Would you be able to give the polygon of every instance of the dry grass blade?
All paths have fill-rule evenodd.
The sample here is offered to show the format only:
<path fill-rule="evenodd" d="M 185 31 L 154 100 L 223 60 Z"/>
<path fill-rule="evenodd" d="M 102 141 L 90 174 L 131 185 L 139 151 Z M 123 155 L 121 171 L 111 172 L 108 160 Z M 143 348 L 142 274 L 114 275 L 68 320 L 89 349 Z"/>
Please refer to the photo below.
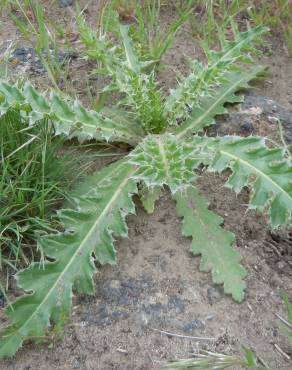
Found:
<path fill-rule="evenodd" d="M 258 367 L 256 357 L 254 353 L 250 350 L 243 347 L 243 354 L 242 358 L 234 355 L 227 355 L 220 353 L 215 353 L 207 351 L 203 351 L 199 354 L 195 355 L 195 357 L 188 359 L 182 359 L 174 361 L 168 364 L 159 370 L 215 370 L 226 369 L 231 367 L 238 370 L 240 368 L 259 370 L 267 370 L 267 367 Z"/>

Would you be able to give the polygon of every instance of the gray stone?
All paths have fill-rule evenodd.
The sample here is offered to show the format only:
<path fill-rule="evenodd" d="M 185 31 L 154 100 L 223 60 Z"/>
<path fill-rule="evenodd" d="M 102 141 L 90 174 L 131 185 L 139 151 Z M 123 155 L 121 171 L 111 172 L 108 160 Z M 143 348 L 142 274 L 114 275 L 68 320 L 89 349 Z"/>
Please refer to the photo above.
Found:
<path fill-rule="evenodd" d="M 284 107 L 280 104 L 264 96 L 257 95 L 253 92 L 247 93 L 239 111 L 229 111 L 228 115 L 220 116 L 216 118 L 216 124 L 212 127 L 209 128 L 209 135 L 214 136 L 220 136 L 233 134 L 238 135 L 247 136 L 251 134 L 256 134 L 253 122 L 258 119 L 264 119 L 268 125 L 276 125 L 278 120 L 281 122 L 283 128 L 285 141 L 289 144 L 292 143 L 292 110 Z"/>
<path fill-rule="evenodd" d="M 44 73 L 46 70 L 41 61 L 34 48 L 15 48 L 11 55 L 11 60 L 17 60 L 20 65 L 25 65 L 29 66 L 32 71 L 38 73 Z M 57 54 L 53 49 L 48 52 L 44 50 L 42 53 L 42 58 L 47 59 L 48 57 L 48 53 L 50 53 L 50 58 L 54 60 L 55 62 L 60 64 L 66 61 L 77 57 L 77 55 L 73 53 L 69 52 L 63 52 L 59 50 Z"/>
<path fill-rule="evenodd" d="M 185 311 L 185 304 L 183 300 L 178 296 L 173 295 L 169 297 L 167 307 L 170 310 L 174 310 L 178 313 L 181 313 Z"/>
<path fill-rule="evenodd" d="M 258 107 L 262 109 L 264 115 L 268 118 L 271 116 L 276 118 L 280 120 L 283 126 L 285 139 L 288 144 L 292 143 L 292 110 L 286 108 L 277 102 L 272 100 L 267 97 L 256 94 L 252 92 L 247 94 L 244 101 L 242 105 L 242 109 L 247 109 L 253 107 Z"/>
<path fill-rule="evenodd" d="M 242 132 L 247 133 L 252 133 L 252 132 L 254 129 L 254 127 L 252 123 L 247 121 L 244 122 L 243 121 L 240 125 L 240 128 Z"/>
<path fill-rule="evenodd" d="M 59 6 L 62 7 L 66 7 L 74 5 L 75 0 L 59 0 Z"/>
<path fill-rule="evenodd" d="M 204 323 L 200 320 L 199 319 L 195 319 L 189 322 L 184 323 L 183 328 L 182 326 L 183 331 L 187 333 L 191 333 L 195 330 L 202 329 L 206 328 L 205 327 Z"/>
<path fill-rule="evenodd" d="M 224 293 L 224 291 L 223 287 L 219 286 L 217 287 L 212 287 L 207 290 L 207 296 L 210 304 L 214 304 L 214 302 L 219 300 L 223 297 Z"/>

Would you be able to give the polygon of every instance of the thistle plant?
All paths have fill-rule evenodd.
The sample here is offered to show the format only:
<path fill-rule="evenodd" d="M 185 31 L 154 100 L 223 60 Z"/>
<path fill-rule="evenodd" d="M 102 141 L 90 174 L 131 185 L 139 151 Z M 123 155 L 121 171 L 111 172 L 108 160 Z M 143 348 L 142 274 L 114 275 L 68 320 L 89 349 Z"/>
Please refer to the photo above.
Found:
<path fill-rule="evenodd" d="M 49 326 L 63 321 L 70 314 L 72 303 L 72 290 L 79 293 L 94 294 L 93 276 L 96 272 L 95 262 L 116 264 L 115 238 L 127 235 L 126 215 L 135 213 L 134 195 L 138 195 L 147 212 L 152 212 L 158 199 L 165 188 L 169 188 L 172 197 L 176 203 L 178 216 L 182 218 L 182 234 L 192 239 L 191 251 L 201 257 L 200 270 L 211 272 L 214 284 L 223 284 L 225 292 L 239 302 L 244 298 L 246 271 L 240 263 L 241 258 L 234 246 L 234 235 L 222 227 L 223 219 L 209 210 L 207 199 L 201 195 L 196 185 L 196 170 L 200 167 L 220 173 L 229 168 L 227 185 L 238 194 L 245 186 L 251 189 L 250 208 L 258 209 L 268 214 L 273 227 L 292 225 L 292 167 L 284 149 L 266 147 L 265 138 L 228 136 L 212 138 L 204 135 L 205 128 L 213 124 L 215 116 L 226 113 L 225 103 L 239 103 L 244 99 L 235 92 L 248 88 L 250 81 L 260 76 L 265 68 L 253 65 L 253 55 L 258 53 L 256 45 L 266 28 L 257 27 L 241 33 L 234 29 L 234 39 L 221 41 L 221 51 L 206 51 L 207 63 L 193 62 L 191 75 L 184 77 L 166 97 L 159 87 L 154 72 L 145 73 L 145 62 L 140 62 L 128 34 L 128 26 L 120 26 L 123 52 L 111 50 L 111 58 L 103 58 L 104 67 L 112 80 L 111 87 L 120 93 L 121 99 L 115 108 L 111 108 L 98 112 L 87 109 L 77 101 L 73 101 L 53 92 L 49 95 L 40 94 L 28 83 L 21 87 L 2 82 L 0 86 L 0 115 L 4 115 L 12 109 L 17 110 L 33 125 L 44 118 L 51 122 L 57 135 L 62 135 L 82 141 L 91 140 L 128 143 L 129 154 L 90 176 L 70 193 L 70 199 L 57 214 L 65 231 L 41 237 L 37 242 L 45 257 L 44 265 L 34 264 L 17 274 L 18 285 L 26 293 L 6 308 L 6 314 L 12 323 L 1 332 L 0 343 L 0 357 L 13 355 L 26 339 L 43 336 Z"/>

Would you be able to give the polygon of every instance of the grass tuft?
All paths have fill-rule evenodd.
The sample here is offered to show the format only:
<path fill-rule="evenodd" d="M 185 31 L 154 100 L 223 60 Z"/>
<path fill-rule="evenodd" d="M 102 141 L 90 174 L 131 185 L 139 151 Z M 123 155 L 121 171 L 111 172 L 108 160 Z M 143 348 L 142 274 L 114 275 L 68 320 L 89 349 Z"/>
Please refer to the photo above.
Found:
<path fill-rule="evenodd" d="M 51 217 L 51 212 L 64 198 L 73 181 L 78 177 L 79 173 L 72 170 L 75 166 L 76 152 L 62 149 L 63 138 L 53 138 L 51 125 L 45 120 L 41 121 L 32 127 L 28 127 L 26 119 L 20 116 L 19 112 L 13 110 L 5 114 L 0 120 L 0 143 L 1 147 L 0 160 L 0 270 L 12 269 L 16 270 L 24 264 L 26 265 L 32 261 L 37 253 L 34 241 L 36 237 L 46 232 L 55 230 L 59 225 Z"/>

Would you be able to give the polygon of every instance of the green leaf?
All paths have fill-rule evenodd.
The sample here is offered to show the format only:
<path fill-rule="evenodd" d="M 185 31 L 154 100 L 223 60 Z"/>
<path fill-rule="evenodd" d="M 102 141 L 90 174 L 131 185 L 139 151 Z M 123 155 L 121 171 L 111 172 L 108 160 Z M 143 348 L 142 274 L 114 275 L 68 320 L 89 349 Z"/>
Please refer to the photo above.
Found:
<path fill-rule="evenodd" d="M 287 293 L 284 293 L 282 298 L 285 305 L 285 307 L 287 311 L 287 321 L 285 321 L 281 320 L 280 325 L 280 327 L 287 338 L 292 344 L 292 305 L 289 301 L 289 297 L 288 297 Z"/>
<path fill-rule="evenodd" d="M 174 195 L 177 205 L 177 211 L 179 216 L 183 218 L 182 232 L 184 236 L 192 237 L 191 251 L 196 255 L 201 255 L 200 271 L 212 272 L 212 278 L 215 284 L 224 284 L 224 291 L 232 296 L 238 302 L 242 301 L 244 297 L 245 281 L 246 271 L 239 263 L 241 259 L 240 254 L 231 246 L 234 242 L 234 235 L 220 226 L 223 222 L 223 219 L 208 209 L 209 203 L 204 197 L 200 196 L 196 188 L 190 187 L 183 193 L 178 193 Z"/>
<path fill-rule="evenodd" d="M 247 367 L 251 369 L 258 369 L 257 364 L 256 357 L 254 353 L 249 349 L 244 347 L 242 347 L 243 353 L 244 351 L 244 356 L 246 364 Z"/>
<path fill-rule="evenodd" d="M 129 162 L 138 167 L 134 178 L 144 182 L 147 187 L 161 187 L 166 184 L 174 194 L 177 191 L 181 191 L 188 187 L 195 177 L 193 170 L 197 163 L 194 158 L 189 155 L 193 152 L 193 148 L 183 145 L 183 143 L 178 143 L 174 135 L 168 134 L 163 135 L 148 135 L 129 155 Z"/>
<path fill-rule="evenodd" d="M 262 43 L 261 35 L 268 32 L 270 30 L 266 27 L 261 25 L 255 26 L 257 27 L 250 28 L 243 32 L 239 32 L 237 28 L 233 26 L 233 39 L 229 40 L 222 35 L 220 40 L 221 44 L 221 50 L 217 51 L 211 49 L 207 46 L 204 50 L 208 60 L 208 63 L 213 66 L 217 66 L 225 62 L 227 62 L 233 59 L 246 63 L 253 63 L 252 55 L 261 55 L 261 51 L 255 46 Z M 235 23 L 232 24 L 235 26 Z"/>
<path fill-rule="evenodd" d="M 178 127 L 174 132 L 177 138 L 180 139 L 201 131 L 204 128 L 215 123 L 214 117 L 228 112 L 224 106 L 227 103 L 236 103 L 241 102 L 243 98 L 234 94 L 238 91 L 249 87 L 248 82 L 253 79 L 265 69 L 261 67 L 255 67 L 249 71 L 238 71 L 227 73 L 225 76 L 225 81 L 219 86 L 215 88 L 213 94 L 205 97 L 201 99 L 200 106 L 196 107 L 187 121 Z"/>
<path fill-rule="evenodd" d="M 23 116 L 29 120 L 29 124 L 32 125 L 37 121 L 47 118 L 51 119 L 55 127 L 56 134 L 66 134 L 69 138 L 76 137 L 81 141 L 93 139 L 99 140 L 116 141 L 122 141 L 130 144 L 134 144 L 141 140 L 141 136 L 143 136 L 143 131 L 139 125 L 133 122 L 126 125 L 123 120 L 116 117 L 116 121 L 108 118 L 101 113 L 87 109 L 81 105 L 79 101 L 72 102 L 60 95 L 54 93 L 49 97 L 36 91 L 30 83 L 26 82 L 24 86 L 19 88 L 15 85 L 11 85 L 0 81 L 0 117 L 11 109 L 17 109 L 21 112 Z"/>
<path fill-rule="evenodd" d="M 59 217 L 64 226 L 65 232 L 40 238 L 39 245 L 45 256 L 49 257 L 52 262 L 46 261 L 44 267 L 34 263 L 27 269 L 17 274 L 18 286 L 28 293 L 19 298 L 6 309 L 6 313 L 13 323 L 0 333 L 0 357 L 12 356 L 25 340 L 44 335 L 50 323 L 60 323 L 69 315 L 72 303 L 72 287 L 79 292 L 90 294 L 94 293 L 93 275 L 96 271 L 94 261 L 114 264 L 116 260 L 116 254 L 113 244 L 114 236 L 127 236 L 125 217 L 128 213 L 133 213 L 135 209 L 132 199 L 132 195 L 137 192 L 136 183 L 130 178 L 133 174 L 134 170 L 132 166 L 121 160 L 107 167 L 90 177 L 72 193 L 72 207 L 59 212 Z"/>
<path fill-rule="evenodd" d="M 185 78 L 181 81 L 176 89 L 171 90 L 170 94 L 165 103 L 165 113 L 170 120 L 170 124 L 176 124 L 178 120 L 186 119 L 194 109 L 198 109 L 206 99 L 211 98 L 213 94 L 221 84 L 225 84 L 228 80 L 228 74 L 235 71 L 238 72 L 245 70 L 240 66 L 238 62 L 253 63 L 252 55 L 260 53 L 257 49 L 253 47 L 254 42 L 258 40 L 260 35 L 267 31 L 267 28 L 259 26 L 241 33 L 234 30 L 234 39 L 229 41 L 224 38 L 221 41 L 221 50 L 217 51 L 209 50 L 208 45 L 205 49 L 207 60 L 207 65 L 196 60 L 192 62 L 192 72 Z"/>
<path fill-rule="evenodd" d="M 141 72 L 137 73 L 123 66 L 116 68 L 112 70 L 111 74 L 115 84 L 120 92 L 124 94 L 124 98 L 123 105 L 127 106 L 136 116 L 142 128 L 147 132 L 156 134 L 165 130 L 167 123 L 163 114 L 163 98 L 157 86 L 154 72 L 147 74 Z"/>
<path fill-rule="evenodd" d="M 283 300 L 287 311 L 288 321 L 292 328 L 292 305 L 289 301 L 289 298 L 287 294 L 288 293 L 284 293 L 283 296 Z M 292 336 L 292 331 L 291 334 Z"/>
<path fill-rule="evenodd" d="M 276 228 L 282 225 L 292 225 L 292 165 L 285 157 L 285 150 L 281 148 L 275 148 L 271 149 L 265 146 L 265 138 L 253 137 L 242 138 L 233 136 L 223 138 L 209 139 L 209 148 L 214 151 L 214 159 L 210 168 L 215 171 L 221 172 L 227 168 L 232 169 L 232 174 L 225 185 L 239 193 L 244 186 L 250 185 L 252 190 L 250 204 L 250 208 L 264 210 L 268 210 L 272 226 Z"/>
<path fill-rule="evenodd" d="M 148 214 L 154 213 L 155 203 L 161 196 L 162 190 L 161 188 L 157 186 L 149 188 L 147 186 L 143 185 L 141 190 L 140 191 L 140 199 L 144 208 Z"/>
<path fill-rule="evenodd" d="M 141 71 L 141 67 L 137 56 L 135 53 L 131 40 L 128 35 L 129 31 L 129 26 L 127 25 L 120 24 L 119 26 L 121 38 L 123 43 L 126 56 L 127 64 L 128 68 L 135 72 L 139 72 Z"/>
<path fill-rule="evenodd" d="M 100 68 L 100 63 L 104 65 L 105 64 L 111 64 L 111 65 L 120 63 L 120 52 L 119 47 L 114 44 L 111 39 L 107 39 L 105 30 L 99 29 L 93 29 L 91 25 L 87 23 L 83 13 L 81 11 L 76 17 L 76 22 L 77 24 L 80 41 L 84 47 L 82 52 L 84 59 L 94 60 L 99 63 L 99 67 L 98 72 L 101 73 L 104 71 Z"/>
<path fill-rule="evenodd" d="M 122 61 L 122 63 L 126 65 L 126 67 L 135 73 L 141 73 L 147 69 L 147 68 L 152 67 L 151 69 L 153 68 L 155 61 L 151 60 L 141 61 L 138 57 L 133 44 L 133 40 L 129 37 L 129 26 L 124 24 L 119 24 L 119 29 L 121 38 L 123 45 L 126 58 L 126 61 Z M 109 69 L 113 66 L 109 65 Z"/>

